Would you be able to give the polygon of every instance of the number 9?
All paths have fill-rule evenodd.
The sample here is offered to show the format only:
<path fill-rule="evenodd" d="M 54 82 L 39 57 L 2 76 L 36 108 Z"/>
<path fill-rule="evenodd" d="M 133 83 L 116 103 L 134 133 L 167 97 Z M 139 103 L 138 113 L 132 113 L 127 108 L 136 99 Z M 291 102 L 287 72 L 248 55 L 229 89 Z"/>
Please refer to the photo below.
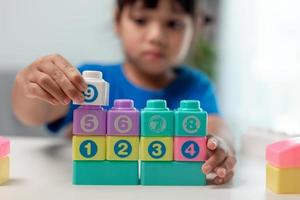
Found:
<path fill-rule="evenodd" d="M 92 103 L 93 102 L 97 99 L 98 95 L 98 91 L 96 87 L 94 85 L 88 84 L 88 88 L 84 93 L 85 100 L 84 101 L 88 103 Z"/>

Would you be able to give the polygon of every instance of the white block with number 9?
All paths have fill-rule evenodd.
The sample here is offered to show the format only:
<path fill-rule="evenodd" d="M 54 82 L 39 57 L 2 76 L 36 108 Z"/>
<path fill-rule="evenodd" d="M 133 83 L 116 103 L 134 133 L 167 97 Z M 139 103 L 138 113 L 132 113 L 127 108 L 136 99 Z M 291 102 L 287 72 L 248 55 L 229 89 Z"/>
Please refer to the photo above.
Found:
<path fill-rule="evenodd" d="M 74 104 L 81 105 L 96 105 L 100 106 L 104 105 L 108 105 L 109 99 L 109 83 L 105 81 L 102 77 L 102 73 L 99 71 L 83 71 L 83 77 L 86 82 L 88 85 L 88 89 L 84 92 L 84 96 L 85 98 L 83 103 L 73 102 Z"/>

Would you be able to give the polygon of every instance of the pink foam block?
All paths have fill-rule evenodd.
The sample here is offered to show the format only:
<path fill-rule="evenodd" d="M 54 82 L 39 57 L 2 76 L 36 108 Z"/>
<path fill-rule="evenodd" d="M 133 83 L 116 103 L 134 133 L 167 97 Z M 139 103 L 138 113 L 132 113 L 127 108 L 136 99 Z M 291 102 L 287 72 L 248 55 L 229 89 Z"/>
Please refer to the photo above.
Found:
<path fill-rule="evenodd" d="M 0 136 L 0 157 L 6 157 L 10 152 L 10 142 L 9 140 L 5 138 Z"/>
<path fill-rule="evenodd" d="M 267 146 L 266 151 L 266 159 L 268 163 L 275 167 L 282 168 L 291 168 L 300 167 L 300 137 L 296 138 L 293 138 L 276 142 Z"/>
<path fill-rule="evenodd" d="M 202 161 L 206 160 L 206 137 L 175 137 L 174 140 L 174 160 L 177 161 Z"/>

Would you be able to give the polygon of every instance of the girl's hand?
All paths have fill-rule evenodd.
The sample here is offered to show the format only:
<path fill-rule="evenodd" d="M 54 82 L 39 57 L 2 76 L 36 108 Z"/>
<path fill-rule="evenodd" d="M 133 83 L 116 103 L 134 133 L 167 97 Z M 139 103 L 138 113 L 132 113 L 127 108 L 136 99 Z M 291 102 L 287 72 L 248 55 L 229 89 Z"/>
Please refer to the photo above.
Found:
<path fill-rule="evenodd" d="M 50 55 L 41 58 L 37 60 L 27 67 L 20 72 L 17 76 L 16 80 L 19 86 L 24 92 L 25 97 L 39 99 L 52 105 L 64 105 L 68 104 L 72 100 L 78 102 L 82 102 L 84 99 L 83 92 L 87 89 L 87 85 L 81 75 L 79 71 L 74 67 L 63 57 L 59 55 Z"/>
<path fill-rule="evenodd" d="M 226 142 L 222 139 L 220 137 L 209 135 L 207 141 L 208 159 L 202 167 L 202 171 L 206 174 L 214 173 L 216 175 L 214 179 L 212 180 L 214 184 L 218 184 L 217 185 L 226 183 L 226 182 L 230 181 L 234 174 L 234 167 L 236 163 L 236 158 L 234 154 Z"/>

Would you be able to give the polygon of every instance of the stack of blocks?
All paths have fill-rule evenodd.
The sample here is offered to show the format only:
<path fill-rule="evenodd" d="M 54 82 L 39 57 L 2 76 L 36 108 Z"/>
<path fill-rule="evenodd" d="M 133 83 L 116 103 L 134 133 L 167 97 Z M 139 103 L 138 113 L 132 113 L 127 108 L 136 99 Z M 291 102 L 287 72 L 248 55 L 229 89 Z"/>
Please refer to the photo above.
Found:
<path fill-rule="evenodd" d="M 138 110 L 134 108 L 134 102 L 131 100 L 115 100 L 113 108 L 107 112 L 100 106 L 107 105 L 108 99 L 108 85 L 102 78 L 101 72 L 86 71 L 82 74 L 89 86 L 85 94 L 86 99 L 84 104 L 74 111 L 73 128 L 73 183 L 77 185 L 136 185 L 140 184 L 145 185 L 206 185 L 206 178 L 201 169 L 206 155 L 206 143 L 207 113 L 200 109 L 200 101 L 181 101 L 180 108 L 175 111 L 168 110 L 166 100 L 148 100 L 146 108 L 141 111 L 141 116 Z M 97 85 L 100 81 L 102 88 Z M 97 101 L 98 97 L 102 100 Z"/>
<path fill-rule="evenodd" d="M 8 156 L 10 152 L 10 144 L 9 140 L 3 137 L 0 137 L 0 186 L 9 180 L 9 156 Z"/>
<path fill-rule="evenodd" d="M 267 162 L 266 169 L 266 184 L 267 188 L 276 193 L 281 194 L 300 194 L 300 138 L 293 138 L 273 143 L 267 146 L 266 151 L 266 158 Z"/>
<path fill-rule="evenodd" d="M 205 185 L 206 178 L 201 170 L 206 154 L 206 122 L 207 114 L 201 110 L 199 101 L 181 101 L 180 108 L 174 112 L 169 110 L 166 105 L 166 101 L 162 100 L 149 100 L 147 103 L 147 107 L 141 111 L 141 183 L 143 185 Z"/>

